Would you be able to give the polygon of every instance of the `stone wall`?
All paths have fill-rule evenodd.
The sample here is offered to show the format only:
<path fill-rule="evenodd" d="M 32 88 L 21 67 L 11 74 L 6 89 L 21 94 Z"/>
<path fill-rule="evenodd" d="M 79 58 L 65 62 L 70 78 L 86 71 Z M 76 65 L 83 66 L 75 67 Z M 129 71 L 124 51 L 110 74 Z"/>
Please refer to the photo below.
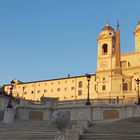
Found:
<path fill-rule="evenodd" d="M 54 105 L 50 103 L 45 103 L 47 104 L 21 104 L 17 109 L 17 115 L 20 120 L 27 120 L 31 119 L 38 120 L 50 120 L 51 118 L 52 113 L 56 110 L 66 110 L 70 112 L 70 119 L 73 120 L 77 120 L 81 119 L 91 121 L 100 121 L 114 119 L 122 119 L 136 116 L 140 116 L 140 107 L 136 105 L 119 105 L 121 104 L 113 105 L 97 105 L 87 106 L 83 104 L 56 104 Z M 35 116 L 32 114 L 36 114 L 37 118 L 32 116 Z"/>
<path fill-rule="evenodd" d="M 6 110 L 9 100 L 9 98 L 4 96 L 0 96 L 0 121 L 2 121 L 4 117 L 4 111 Z M 12 105 L 14 109 L 16 109 L 18 105 L 18 103 L 16 101 L 12 100 Z"/>

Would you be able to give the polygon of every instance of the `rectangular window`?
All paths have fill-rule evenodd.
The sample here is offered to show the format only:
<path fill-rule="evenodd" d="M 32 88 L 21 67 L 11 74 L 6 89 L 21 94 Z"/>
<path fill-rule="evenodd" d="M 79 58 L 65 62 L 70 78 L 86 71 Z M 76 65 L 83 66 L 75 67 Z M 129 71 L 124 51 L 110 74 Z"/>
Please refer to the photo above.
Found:
<path fill-rule="evenodd" d="M 103 77 L 103 81 L 105 81 L 105 77 Z"/>
<path fill-rule="evenodd" d="M 76 88 L 72 87 L 71 86 L 71 90 L 74 90 Z"/>
<path fill-rule="evenodd" d="M 81 96 L 82 94 L 82 90 L 79 90 L 78 92 L 78 96 Z"/>
<path fill-rule="evenodd" d="M 125 61 L 121 61 L 121 66 L 122 68 L 126 68 L 127 66 L 127 62 Z"/>
<path fill-rule="evenodd" d="M 123 83 L 123 90 L 127 91 L 128 89 L 128 83 Z"/>
<path fill-rule="evenodd" d="M 62 89 L 58 88 L 57 91 L 60 91 Z"/>
<path fill-rule="evenodd" d="M 97 89 L 97 85 L 94 85 L 95 92 Z"/>
<path fill-rule="evenodd" d="M 103 92 L 105 89 L 106 91 L 106 86 L 104 84 L 102 87 Z"/>

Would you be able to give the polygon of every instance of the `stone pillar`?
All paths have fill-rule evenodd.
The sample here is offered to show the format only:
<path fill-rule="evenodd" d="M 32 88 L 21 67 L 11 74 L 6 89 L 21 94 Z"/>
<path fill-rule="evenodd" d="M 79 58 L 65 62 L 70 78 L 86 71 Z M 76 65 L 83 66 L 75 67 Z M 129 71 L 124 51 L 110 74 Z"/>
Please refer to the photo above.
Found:
<path fill-rule="evenodd" d="M 66 140 L 66 131 L 65 131 L 68 125 L 69 125 L 70 119 L 70 112 L 68 111 L 60 110 L 56 110 L 52 115 L 52 124 L 54 124 L 58 130 L 56 136 L 55 135 L 55 140 Z"/>
<path fill-rule="evenodd" d="M 15 109 L 13 108 L 6 108 L 4 113 L 4 117 L 3 122 L 7 124 L 9 124 L 13 123 L 15 113 Z"/>
<path fill-rule="evenodd" d="M 117 25 L 116 34 L 116 44 L 115 59 L 115 63 L 114 74 L 112 78 L 112 91 L 115 93 L 119 93 L 123 90 L 121 89 L 123 85 L 122 84 L 122 75 L 121 62 L 120 64 L 121 59 L 120 61 L 121 57 L 120 44 L 120 33 L 119 24 Z"/>
<path fill-rule="evenodd" d="M 140 117 L 140 106 L 138 105 L 136 105 L 135 110 L 135 115 L 134 113 L 135 117 Z"/>
<path fill-rule="evenodd" d="M 57 133 L 55 137 L 55 140 L 66 140 L 65 133 L 61 131 L 57 131 Z"/>
<path fill-rule="evenodd" d="M 29 109 L 20 108 L 19 106 L 18 111 L 18 119 L 21 120 L 29 120 Z"/>
<path fill-rule="evenodd" d="M 112 95 L 110 96 L 113 97 L 115 96 L 115 98 L 118 96 L 119 96 L 120 92 L 121 93 L 123 86 L 123 81 L 122 83 L 123 78 L 122 75 L 114 75 L 112 78 L 112 92 L 116 94 L 113 95 L 111 92 Z M 118 94 L 118 95 L 117 95 L 117 94 Z"/>
<path fill-rule="evenodd" d="M 79 136 L 80 138 L 78 131 L 77 130 L 73 130 L 69 129 L 71 130 L 67 129 L 66 131 L 58 131 L 55 137 L 55 140 L 79 140 Z"/>
<path fill-rule="evenodd" d="M 120 32 L 119 25 L 117 25 L 116 34 L 116 47 L 115 56 L 116 54 L 115 60 L 116 58 L 115 65 L 114 74 L 118 74 L 116 75 L 120 74 L 119 75 L 122 73 L 121 70 L 120 60 L 121 62 L 120 57 Z"/>
<path fill-rule="evenodd" d="M 80 137 L 78 131 L 76 130 L 67 130 L 65 135 L 66 139 L 67 140 L 79 140 Z"/>

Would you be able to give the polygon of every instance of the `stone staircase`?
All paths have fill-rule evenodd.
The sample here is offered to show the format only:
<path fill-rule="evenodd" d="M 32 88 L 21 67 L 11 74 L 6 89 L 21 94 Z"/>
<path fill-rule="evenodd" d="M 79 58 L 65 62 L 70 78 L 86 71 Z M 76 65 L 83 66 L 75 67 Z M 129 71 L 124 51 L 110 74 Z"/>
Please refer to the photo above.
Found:
<path fill-rule="evenodd" d="M 45 121 L 23 121 L 21 122 L 17 121 L 12 124 L 9 124 L 7 125 L 1 122 L 0 125 L 0 140 L 54 140 L 54 138 L 56 134 L 57 131 L 56 130 L 49 122 Z"/>
<path fill-rule="evenodd" d="M 84 134 L 80 136 L 80 140 L 140 140 L 140 117 L 135 117 L 137 118 L 131 118 L 119 121 L 111 122 L 107 122 L 93 123 Z"/>
<path fill-rule="evenodd" d="M 97 122 L 92 124 L 83 135 L 80 136 L 80 140 L 140 140 L 140 117 L 135 117 L 137 118 L 131 118 L 119 121 L 105 122 Z M 1 122 L 0 123 L 0 140 L 54 140 L 57 130 L 52 126 L 50 122 L 46 121 L 16 121 L 12 124 L 9 124 L 7 125 Z"/>

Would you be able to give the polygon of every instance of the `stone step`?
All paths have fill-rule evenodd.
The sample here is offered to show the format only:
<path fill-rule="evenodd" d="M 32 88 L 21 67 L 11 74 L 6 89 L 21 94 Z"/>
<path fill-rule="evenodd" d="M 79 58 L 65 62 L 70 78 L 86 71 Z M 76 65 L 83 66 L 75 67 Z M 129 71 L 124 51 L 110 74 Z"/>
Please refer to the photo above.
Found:
<path fill-rule="evenodd" d="M 49 134 L 51 133 L 47 133 L 39 132 L 41 133 L 37 132 L 19 132 L 21 133 L 14 132 L 16 133 L 10 132 L 1 132 L 0 135 L 0 140 L 54 140 L 55 134 L 56 133 L 53 133 Z"/>
<path fill-rule="evenodd" d="M 85 134 L 80 136 L 80 140 L 140 140 L 140 135 L 127 135 L 123 134 L 125 135 L 121 134 Z"/>
<path fill-rule="evenodd" d="M 50 130 L 52 129 L 49 130 L 48 128 L 48 131 L 46 127 L 46 129 L 38 128 L 40 129 L 30 128 L 32 129 L 21 128 L 17 129 L 19 128 L 7 129 L 1 128 L 0 131 L 0 133 L 3 132 L 7 131 L 12 132 L 14 133 L 15 131 L 18 132 L 37 132 L 35 131 L 40 132 L 53 133 L 57 132 L 55 131 L 57 130 Z"/>
<path fill-rule="evenodd" d="M 137 118 L 131 118 L 123 120 L 111 122 L 104 122 L 92 123 L 92 125 L 86 130 L 85 134 L 84 134 L 80 136 L 80 140 L 140 140 L 140 117 L 135 117 Z"/>
<path fill-rule="evenodd" d="M 0 123 L 0 140 L 54 140 L 57 130 L 49 123 L 45 121 L 40 122 L 34 121 L 18 121 L 11 124 L 5 124 L 1 122 Z"/>

